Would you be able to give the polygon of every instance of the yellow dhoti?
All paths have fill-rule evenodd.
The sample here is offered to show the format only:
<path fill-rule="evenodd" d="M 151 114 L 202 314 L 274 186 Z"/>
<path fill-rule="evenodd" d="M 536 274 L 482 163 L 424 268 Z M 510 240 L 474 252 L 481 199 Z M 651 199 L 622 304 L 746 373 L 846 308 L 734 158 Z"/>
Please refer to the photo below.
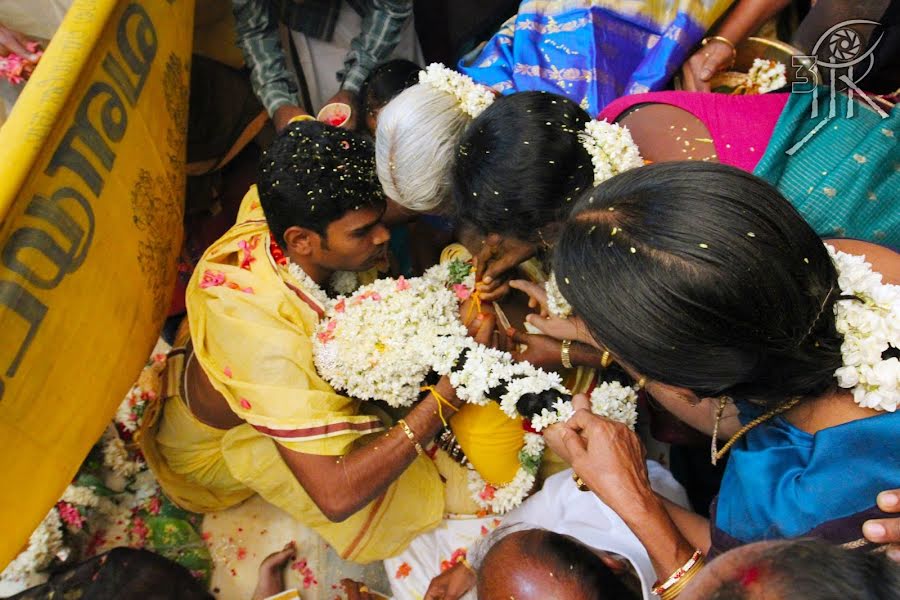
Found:
<path fill-rule="evenodd" d="M 441 486 L 432 484 L 437 480 L 436 469 L 429 459 L 420 457 L 392 484 L 385 494 L 343 522 L 332 523 L 321 512 L 290 471 L 279 454 L 274 440 L 246 424 L 227 430 L 214 428 L 198 420 L 190 411 L 185 401 L 182 386 L 185 355 L 183 350 L 176 350 L 170 355 L 164 375 L 163 397 L 148 407 L 139 436 L 142 452 L 166 494 L 186 510 L 201 513 L 223 510 L 258 494 L 322 536 L 342 558 L 358 562 L 367 562 L 392 556 L 403 550 L 414 537 L 438 524 L 442 516 L 443 491 Z"/>

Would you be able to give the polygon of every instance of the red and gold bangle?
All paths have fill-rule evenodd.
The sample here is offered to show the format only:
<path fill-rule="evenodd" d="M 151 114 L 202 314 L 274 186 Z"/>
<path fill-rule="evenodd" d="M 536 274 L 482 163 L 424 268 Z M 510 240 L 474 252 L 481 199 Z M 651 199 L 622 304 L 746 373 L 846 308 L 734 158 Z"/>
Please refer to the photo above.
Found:
<path fill-rule="evenodd" d="M 696 550 L 690 559 L 681 567 L 669 576 L 665 581 L 654 586 L 653 593 L 659 595 L 662 600 L 671 600 L 677 597 L 687 584 L 705 564 L 705 560 L 703 554 L 700 550 Z"/>

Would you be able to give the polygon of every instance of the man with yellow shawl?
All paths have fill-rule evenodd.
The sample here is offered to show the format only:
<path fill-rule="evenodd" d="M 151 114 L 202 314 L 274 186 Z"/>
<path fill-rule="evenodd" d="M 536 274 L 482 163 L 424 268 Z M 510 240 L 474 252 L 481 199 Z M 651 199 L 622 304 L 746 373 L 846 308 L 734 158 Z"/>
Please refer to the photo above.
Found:
<path fill-rule="evenodd" d="M 439 524 L 444 510 L 444 490 L 436 468 L 421 450 L 441 428 L 437 397 L 431 392 L 393 427 L 387 428 L 379 417 L 362 412 L 361 402 L 339 395 L 315 372 L 311 340 L 328 299 L 322 288 L 337 271 L 367 271 L 384 258 L 389 234 L 380 221 L 386 203 L 376 175 L 373 145 L 358 135 L 311 121 L 290 124 L 261 160 L 258 189 L 252 188 L 244 200 L 235 226 L 209 248 L 199 263 L 186 291 L 190 340 L 170 354 L 164 377 L 164 391 L 145 416 L 140 437 L 141 448 L 166 494 L 184 508 L 198 512 L 221 510 L 257 494 L 319 533 L 344 559 L 366 562 L 392 556 L 404 549 L 411 539 Z M 435 386 L 438 394 L 457 408 L 460 404 L 446 379 Z M 489 336 L 493 323 L 484 318 L 478 338 Z"/>

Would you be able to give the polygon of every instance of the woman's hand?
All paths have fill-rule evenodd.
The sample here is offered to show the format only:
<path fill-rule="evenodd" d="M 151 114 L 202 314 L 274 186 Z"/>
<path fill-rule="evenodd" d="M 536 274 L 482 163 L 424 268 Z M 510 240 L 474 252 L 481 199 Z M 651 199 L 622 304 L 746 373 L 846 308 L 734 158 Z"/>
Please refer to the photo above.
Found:
<path fill-rule="evenodd" d="M 882 544 L 889 543 L 888 556 L 893 560 L 900 563 L 900 516 L 895 518 L 871 520 L 865 522 L 863 526 L 863 533 L 867 539 L 875 543 Z M 893 513 L 900 513 L 900 489 L 884 491 L 877 496 L 878 507 L 884 512 Z"/>
<path fill-rule="evenodd" d="M 710 92 L 710 81 L 714 74 L 730 67 L 733 62 L 734 53 L 731 46 L 719 40 L 711 40 L 705 45 L 698 49 L 685 63 L 682 67 L 683 86 L 686 91 Z"/>
<path fill-rule="evenodd" d="M 653 496 L 647 473 L 644 448 L 637 435 L 625 425 L 590 413 L 590 404 L 586 395 L 581 394 L 572 399 L 576 412 L 566 423 L 550 427 L 545 435 L 546 443 L 572 466 L 574 470 L 595 494 L 623 518 L 638 506 L 635 500 Z"/>
<path fill-rule="evenodd" d="M 457 600 L 476 585 L 476 574 L 464 563 L 458 562 L 449 569 L 440 574 L 432 580 L 426 592 L 423 600 Z"/>
<path fill-rule="evenodd" d="M 526 294 L 529 298 L 528 307 L 532 309 L 536 309 L 540 316 L 546 318 L 550 316 L 548 306 L 546 289 L 542 285 L 526 280 L 517 279 L 509 282 L 510 286 Z"/>
<path fill-rule="evenodd" d="M 543 334 L 560 341 L 565 340 L 578 341 L 596 347 L 596 344 L 588 333 L 586 328 L 578 317 L 570 317 L 566 319 L 551 316 L 547 307 L 547 298 L 545 289 L 540 285 L 524 280 L 511 280 L 509 286 L 525 293 L 529 296 L 529 307 L 541 310 L 539 314 L 531 314 L 526 317 L 527 322 L 536 328 Z"/>
<path fill-rule="evenodd" d="M 519 352 L 517 347 L 510 352 L 516 361 L 524 361 L 540 368 L 554 370 L 562 368 L 561 351 L 561 342 L 548 336 L 521 333 L 511 327 L 507 334 L 517 346 L 521 344 L 528 346 L 524 351 Z"/>

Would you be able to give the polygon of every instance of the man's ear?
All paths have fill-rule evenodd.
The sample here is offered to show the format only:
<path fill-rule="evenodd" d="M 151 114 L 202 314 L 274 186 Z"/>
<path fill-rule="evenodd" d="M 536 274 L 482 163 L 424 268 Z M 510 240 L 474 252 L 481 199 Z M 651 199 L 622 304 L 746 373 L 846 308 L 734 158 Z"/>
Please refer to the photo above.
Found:
<path fill-rule="evenodd" d="M 287 251 L 291 254 L 297 256 L 309 256 L 321 248 L 321 236 L 312 230 L 298 226 L 292 226 L 287 229 L 284 234 L 284 240 Z"/>

